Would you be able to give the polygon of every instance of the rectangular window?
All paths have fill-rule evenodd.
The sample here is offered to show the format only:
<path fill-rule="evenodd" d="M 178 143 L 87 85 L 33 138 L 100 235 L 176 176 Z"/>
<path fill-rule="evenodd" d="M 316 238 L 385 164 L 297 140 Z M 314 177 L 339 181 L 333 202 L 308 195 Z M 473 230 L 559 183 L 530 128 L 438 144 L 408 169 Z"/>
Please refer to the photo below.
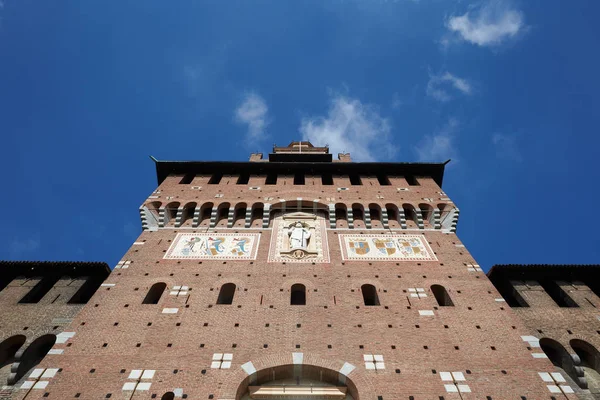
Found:
<path fill-rule="evenodd" d="M 208 183 L 209 184 L 219 184 L 222 178 L 222 174 L 220 173 L 216 173 L 212 175 Z"/>
<path fill-rule="evenodd" d="M 275 173 L 269 173 L 266 178 L 265 183 L 267 185 L 273 185 L 277 184 L 277 174 Z"/>
<path fill-rule="evenodd" d="M 194 178 L 195 178 L 195 174 L 191 173 L 187 173 L 189 174 L 184 175 L 182 179 L 180 180 L 179 184 L 187 184 L 191 183 Z"/>
<path fill-rule="evenodd" d="M 305 178 L 304 173 L 299 172 L 294 175 L 294 185 L 304 185 L 305 183 Z"/>
<path fill-rule="evenodd" d="M 362 182 L 360 176 L 356 174 L 350 174 L 349 177 L 351 185 L 362 185 Z"/>
<path fill-rule="evenodd" d="M 239 176 L 237 181 L 236 184 L 248 184 L 249 180 L 250 177 L 248 173 L 244 173 Z"/>
<path fill-rule="evenodd" d="M 322 185 L 333 185 L 333 178 L 331 174 L 329 173 L 323 173 L 321 176 Z"/>
<path fill-rule="evenodd" d="M 377 178 L 380 185 L 385 186 L 390 185 L 390 182 L 386 174 L 377 174 Z"/>
<path fill-rule="evenodd" d="M 420 186 L 420 185 L 416 178 L 412 175 L 406 175 L 405 178 L 409 186 Z"/>

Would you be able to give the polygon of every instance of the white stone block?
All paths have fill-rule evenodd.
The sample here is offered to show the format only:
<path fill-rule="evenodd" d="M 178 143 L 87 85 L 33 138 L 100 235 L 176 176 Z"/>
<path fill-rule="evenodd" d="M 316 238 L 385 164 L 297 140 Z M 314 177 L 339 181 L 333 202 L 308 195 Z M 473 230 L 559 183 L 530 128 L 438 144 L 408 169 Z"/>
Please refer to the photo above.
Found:
<path fill-rule="evenodd" d="M 495 301 L 498 302 L 505 302 L 505 299 L 501 298 L 496 298 Z"/>
<path fill-rule="evenodd" d="M 531 341 L 538 341 L 539 339 L 533 336 L 521 336 L 521 339 L 524 341 L 530 342 Z"/>
<path fill-rule="evenodd" d="M 141 379 L 153 379 L 155 372 L 155 370 L 144 370 L 143 375 L 142 373 Z"/>
<path fill-rule="evenodd" d="M 422 316 L 433 316 L 435 315 L 433 311 L 434 310 L 419 310 L 419 315 Z"/>
<path fill-rule="evenodd" d="M 229 369 L 231 366 L 231 361 L 223 361 L 221 364 L 221 369 Z"/>
<path fill-rule="evenodd" d="M 546 358 L 548 358 L 546 354 L 544 353 L 532 353 L 532 357 L 535 358 L 541 359 Z"/>
<path fill-rule="evenodd" d="M 37 381 L 33 387 L 33 389 L 45 389 L 47 386 L 49 382 L 47 381 Z"/>
<path fill-rule="evenodd" d="M 180 291 L 179 294 L 179 296 L 185 296 L 189 293 L 186 291 Z"/>
<path fill-rule="evenodd" d="M 101 284 L 101 287 L 113 287 L 116 285 L 113 283 L 105 283 Z"/>
<path fill-rule="evenodd" d="M 375 363 L 371 362 L 365 362 L 365 368 L 368 370 L 375 370 L 375 368 L 376 370 Z"/>
<path fill-rule="evenodd" d="M 45 370 L 41 377 L 44 378 L 52 378 L 55 376 L 59 369 L 57 368 L 49 368 Z"/>
<path fill-rule="evenodd" d="M 373 355 L 371 354 L 364 354 L 363 356 L 363 360 L 366 361 L 373 361 L 374 359 Z"/>
<path fill-rule="evenodd" d="M 221 365 L 221 361 L 213 361 L 211 364 L 211 368 L 214 369 L 219 369 Z"/>
<path fill-rule="evenodd" d="M 253 362 L 248 362 L 244 364 L 240 367 L 248 374 L 246 375 L 251 375 L 257 371 L 252 363 Z"/>
<path fill-rule="evenodd" d="M 375 361 L 378 362 L 382 362 L 384 361 L 383 356 L 384 355 L 375 355 L 373 356 Z"/>
<path fill-rule="evenodd" d="M 42 374 L 44 371 L 44 369 L 42 368 L 37 368 L 33 370 L 29 376 L 31 378 L 39 378 Z"/>
<path fill-rule="evenodd" d="M 548 390 L 552 393 L 561 393 L 561 391 L 559 387 L 555 385 L 547 385 Z"/>
<path fill-rule="evenodd" d="M 560 388 L 562 389 L 563 393 L 574 393 L 573 388 L 572 390 L 571 386 L 565 385 L 561 385 Z"/>
<path fill-rule="evenodd" d="M 303 363 L 303 353 L 299 353 L 294 352 L 296 353 L 292 353 L 292 356 L 293 364 L 298 365 L 304 364 Z"/>
<path fill-rule="evenodd" d="M 189 290 L 189 287 L 187 286 L 183 286 L 182 285 L 181 290 L 185 291 Z"/>
<path fill-rule="evenodd" d="M 63 354 L 64 350 L 62 349 L 52 349 L 46 354 L 51 355 L 56 355 Z"/>
<path fill-rule="evenodd" d="M 416 288 L 417 292 L 425 292 L 424 288 Z"/>
<path fill-rule="evenodd" d="M 410 297 L 418 298 L 420 296 L 416 293 L 412 293 L 411 292 Z"/>
<path fill-rule="evenodd" d="M 174 287 L 171 289 L 176 290 L 178 291 L 181 290 L 181 286 L 173 286 Z"/>
<path fill-rule="evenodd" d="M 223 354 L 221 353 L 214 353 L 212 359 L 212 360 L 216 360 L 221 361 L 223 358 Z"/>
<path fill-rule="evenodd" d="M 175 290 L 171 291 L 170 290 L 170 295 L 175 295 L 175 296 L 179 294 L 179 291 Z"/>
<path fill-rule="evenodd" d="M 183 395 L 183 389 L 181 388 L 177 388 L 173 390 L 174 396 L 177 397 L 182 397 Z"/>
<path fill-rule="evenodd" d="M 457 385 L 458 387 L 459 392 L 464 393 L 470 393 L 471 391 L 469 385 Z"/>
<path fill-rule="evenodd" d="M 561 373 L 555 372 L 553 373 L 551 373 L 551 375 L 555 382 L 562 383 L 566 382 L 566 381 L 562 375 Z"/>
<path fill-rule="evenodd" d="M 355 366 L 347 362 L 346 361 L 340 370 L 340 374 L 347 376 L 348 375 L 356 368 Z"/>
<path fill-rule="evenodd" d="M 452 375 L 455 381 L 464 381 L 466 380 L 462 372 L 452 372 Z"/>
<path fill-rule="evenodd" d="M 140 382 L 142 383 L 138 383 L 135 389 L 137 391 L 146 391 L 150 390 L 151 384 L 151 382 Z"/>
<path fill-rule="evenodd" d="M 450 393 L 458 393 L 458 388 L 453 384 L 445 384 L 444 386 L 447 392 Z"/>
<path fill-rule="evenodd" d="M 442 381 L 453 381 L 453 378 L 451 373 L 449 372 L 440 372 L 440 377 Z"/>
<path fill-rule="evenodd" d="M 411 292 L 416 292 L 416 289 L 414 288 L 409 288 L 408 291 Z"/>
<path fill-rule="evenodd" d="M 554 382 L 554 381 L 550 375 L 549 373 L 543 372 L 538 372 L 538 374 L 543 381 L 546 382 Z"/>
<path fill-rule="evenodd" d="M 231 361 L 233 358 L 233 354 L 231 353 L 224 353 L 222 359 L 222 360 Z"/>
<path fill-rule="evenodd" d="M 143 370 L 138 370 L 136 369 L 131 371 L 128 377 L 128 379 L 139 379 L 142 375 Z"/>
<path fill-rule="evenodd" d="M 377 370 L 381 370 L 385 369 L 385 365 L 384 362 L 377 362 L 376 361 L 375 366 Z"/>
<path fill-rule="evenodd" d="M 20 389 L 31 389 L 36 382 L 34 381 L 25 381 L 20 387 Z"/>
<path fill-rule="evenodd" d="M 173 314 L 178 313 L 178 308 L 164 308 L 162 311 L 162 313 L 167 314 Z"/>

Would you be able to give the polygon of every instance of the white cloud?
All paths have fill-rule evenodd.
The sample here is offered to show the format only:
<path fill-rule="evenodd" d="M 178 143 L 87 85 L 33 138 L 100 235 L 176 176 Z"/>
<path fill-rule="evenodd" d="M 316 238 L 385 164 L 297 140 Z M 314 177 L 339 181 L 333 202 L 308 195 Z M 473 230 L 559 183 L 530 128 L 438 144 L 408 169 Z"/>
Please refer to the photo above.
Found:
<path fill-rule="evenodd" d="M 513 135 L 508 135 L 497 133 L 492 136 L 492 142 L 496 149 L 496 154 L 498 158 L 503 159 L 520 162 L 522 159 L 521 154 L 518 148 L 516 141 L 516 137 Z"/>
<path fill-rule="evenodd" d="M 467 79 L 457 77 L 449 72 L 446 72 L 435 75 L 430 74 L 430 78 L 426 90 L 427 95 L 439 101 L 446 102 L 452 99 L 452 95 L 449 93 L 449 89 L 451 88 L 464 94 L 468 95 L 472 94 L 472 86 Z"/>
<path fill-rule="evenodd" d="M 15 237 L 10 244 L 9 247 L 10 254 L 12 258 L 17 258 L 25 255 L 29 255 L 39 249 L 40 245 L 40 240 L 39 233 L 31 237 L 23 239 Z"/>
<path fill-rule="evenodd" d="M 251 92 L 244 95 L 243 101 L 241 103 L 235 110 L 235 120 L 239 123 L 248 125 L 247 139 L 252 140 L 259 140 L 264 138 L 266 134 L 265 130 L 269 124 L 268 113 L 268 107 L 264 99 L 256 93 Z"/>
<path fill-rule="evenodd" d="M 342 95 L 336 95 L 331 98 L 327 117 L 304 117 L 299 128 L 304 140 L 309 140 L 315 145 L 323 145 L 328 144 L 331 152 L 335 156 L 341 152 L 350 153 L 354 161 L 372 161 L 392 158 L 396 150 L 396 146 L 392 143 L 390 121 L 380 115 L 378 108 L 372 105 L 364 104 L 359 100 Z"/>
<path fill-rule="evenodd" d="M 497 46 L 507 39 L 516 37 L 521 32 L 525 29 L 524 16 L 522 12 L 511 7 L 508 1 L 504 0 L 490 0 L 473 8 L 462 16 L 453 16 L 448 19 L 446 23 L 447 28 L 452 32 L 457 34 L 464 40 L 479 46 Z"/>
<path fill-rule="evenodd" d="M 459 122 L 456 118 L 451 118 L 441 130 L 433 135 L 427 135 L 415 149 L 419 161 L 426 162 L 442 162 L 452 158 L 456 163 L 458 153 L 455 147 L 454 140 L 454 134 L 458 128 Z"/>

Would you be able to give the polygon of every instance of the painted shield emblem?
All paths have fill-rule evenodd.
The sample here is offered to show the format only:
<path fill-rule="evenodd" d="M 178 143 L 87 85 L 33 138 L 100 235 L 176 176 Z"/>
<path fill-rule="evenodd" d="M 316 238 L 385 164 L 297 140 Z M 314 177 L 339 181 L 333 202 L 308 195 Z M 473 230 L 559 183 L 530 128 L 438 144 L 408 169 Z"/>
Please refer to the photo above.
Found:
<path fill-rule="evenodd" d="M 352 240 L 350 241 L 349 242 L 349 246 L 351 251 L 358 255 L 363 255 L 367 254 L 370 250 L 370 248 L 368 242 L 363 240 Z"/>
<path fill-rule="evenodd" d="M 380 253 L 385 254 L 383 255 L 389 256 L 395 254 L 397 249 L 392 239 L 373 239 L 373 243 Z"/>
<path fill-rule="evenodd" d="M 398 243 L 401 249 L 401 251 L 403 255 L 408 257 L 415 256 L 420 256 L 422 252 L 421 249 L 420 242 L 418 241 L 412 241 L 398 240 Z"/>

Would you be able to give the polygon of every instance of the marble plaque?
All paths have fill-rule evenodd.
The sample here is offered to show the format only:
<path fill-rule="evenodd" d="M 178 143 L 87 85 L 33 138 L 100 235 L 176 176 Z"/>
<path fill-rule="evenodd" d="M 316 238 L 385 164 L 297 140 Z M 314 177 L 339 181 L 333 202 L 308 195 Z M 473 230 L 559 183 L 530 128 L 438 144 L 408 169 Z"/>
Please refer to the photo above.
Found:
<path fill-rule="evenodd" d="M 291 212 L 286 214 L 276 217 L 273 223 L 273 229 L 270 246 L 268 262 L 305 263 L 330 263 L 328 244 L 326 236 L 326 222 L 324 217 L 312 213 L 300 212 Z"/>
<path fill-rule="evenodd" d="M 176 237 L 163 258 L 166 259 L 196 259 L 219 260 L 255 260 L 260 239 L 260 233 L 178 233 Z"/>
<path fill-rule="evenodd" d="M 385 261 L 436 261 L 437 259 L 423 235 L 362 235 L 340 234 L 339 237 L 343 260 Z"/>

